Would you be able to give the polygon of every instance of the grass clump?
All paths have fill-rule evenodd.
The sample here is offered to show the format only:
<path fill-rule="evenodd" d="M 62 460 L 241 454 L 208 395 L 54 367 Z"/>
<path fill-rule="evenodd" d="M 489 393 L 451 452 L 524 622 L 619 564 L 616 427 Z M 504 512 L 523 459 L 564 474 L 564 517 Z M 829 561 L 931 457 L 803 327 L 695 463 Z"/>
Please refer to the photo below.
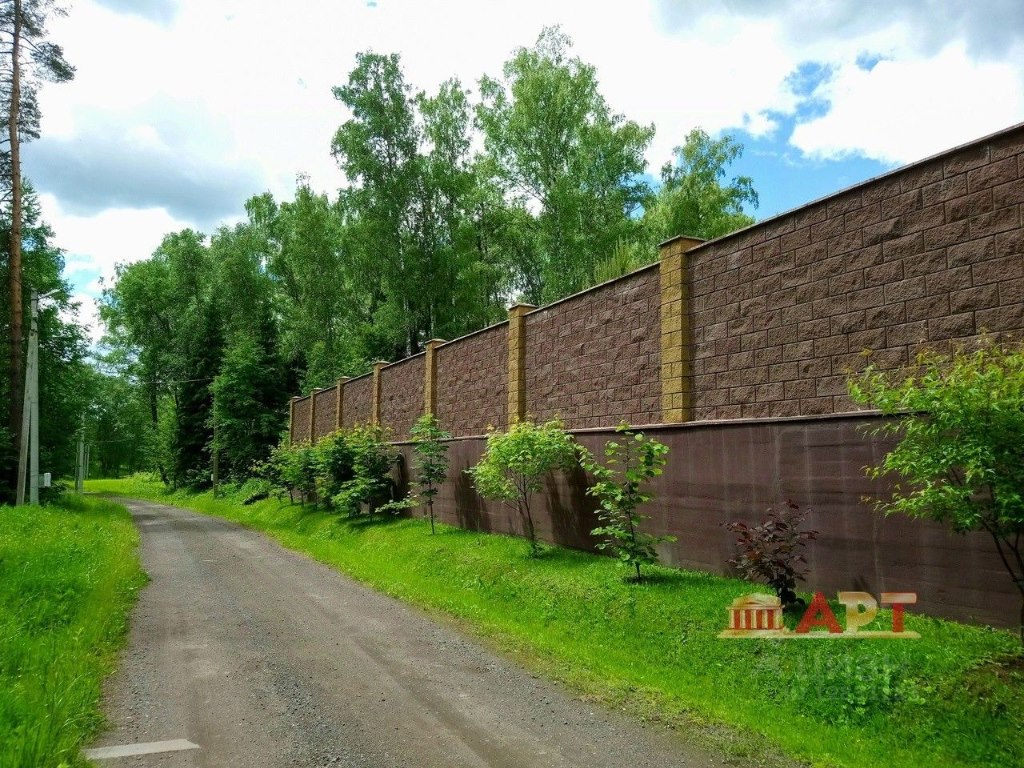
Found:
<path fill-rule="evenodd" d="M 136 553 L 138 537 L 125 509 L 108 501 L 69 496 L 48 507 L 0 507 L 0 766 L 30 766 L 37 768 L 86 765 L 79 748 L 101 727 L 100 699 L 102 679 L 113 670 L 116 654 L 126 633 L 129 613 L 144 578 Z"/>
<path fill-rule="evenodd" d="M 136 482 L 91 482 L 90 488 L 155 498 L 231 519 L 270 534 L 288 547 L 309 554 L 388 594 L 453 618 L 517 656 L 521 662 L 565 682 L 590 699 L 623 708 L 647 720 L 694 725 L 730 757 L 753 757 L 764 765 L 773 749 L 820 766 L 1024 766 L 1024 660 L 1014 634 L 915 615 L 907 616 L 906 629 L 920 632 L 921 640 L 764 641 L 719 639 L 731 600 L 752 591 L 749 583 L 705 573 L 650 566 L 644 582 L 625 583 L 616 560 L 552 546 L 542 558 L 522 558 L 522 540 L 438 526 L 438 535 L 424 538 L 420 521 L 400 518 L 372 524 L 267 500 L 246 507 L 231 498 L 214 500 L 208 495 L 166 495 L 158 485 Z M 887 627 L 892 612 L 879 611 L 878 626 Z"/>

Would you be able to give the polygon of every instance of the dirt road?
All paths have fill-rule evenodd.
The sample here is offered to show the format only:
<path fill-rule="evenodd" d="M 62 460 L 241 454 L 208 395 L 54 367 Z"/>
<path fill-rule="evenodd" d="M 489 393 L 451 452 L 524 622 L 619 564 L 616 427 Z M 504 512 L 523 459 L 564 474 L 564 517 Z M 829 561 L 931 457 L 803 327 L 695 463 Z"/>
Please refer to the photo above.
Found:
<path fill-rule="evenodd" d="M 141 595 L 121 669 L 108 688 L 106 708 L 112 727 L 94 747 L 124 747 L 91 753 L 97 756 L 151 750 L 150 755 L 100 758 L 99 766 L 268 766 L 372 766 L 376 768 L 443 766 L 721 766 L 722 759 L 581 701 L 409 607 L 366 588 L 261 536 L 225 521 L 150 502 L 120 500 L 129 507 L 142 534 L 142 563 L 152 579 Z"/>

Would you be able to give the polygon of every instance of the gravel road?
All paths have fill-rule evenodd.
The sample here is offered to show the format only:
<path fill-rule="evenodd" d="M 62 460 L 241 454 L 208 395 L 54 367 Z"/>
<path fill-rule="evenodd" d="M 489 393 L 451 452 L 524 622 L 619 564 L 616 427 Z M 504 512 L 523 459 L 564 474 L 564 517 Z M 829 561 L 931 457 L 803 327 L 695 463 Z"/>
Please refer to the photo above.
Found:
<path fill-rule="evenodd" d="M 683 742 L 678 736 L 645 727 L 577 699 L 416 610 L 373 591 L 258 534 L 222 520 L 155 503 L 119 498 L 130 510 L 142 535 L 142 561 L 152 580 L 140 596 L 120 670 L 107 687 L 106 710 L 111 727 L 93 747 L 185 740 L 200 748 L 97 760 L 97 766 L 238 766 L 242 767 L 313 766 L 391 767 L 464 766 L 693 766 L 722 766 L 722 758 Z"/>

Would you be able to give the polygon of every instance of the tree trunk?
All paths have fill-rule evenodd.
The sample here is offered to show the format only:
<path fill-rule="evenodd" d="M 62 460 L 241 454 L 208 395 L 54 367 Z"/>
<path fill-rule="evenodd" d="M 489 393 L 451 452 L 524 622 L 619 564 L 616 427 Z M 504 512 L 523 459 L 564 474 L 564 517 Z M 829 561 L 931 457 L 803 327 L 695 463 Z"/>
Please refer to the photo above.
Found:
<path fill-rule="evenodd" d="M 22 201 L 19 134 L 18 129 L 20 106 L 20 49 L 22 21 L 22 0 L 14 0 L 14 15 L 11 57 L 11 87 L 8 117 L 12 195 L 9 246 L 10 331 L 9 346 L 10 398 L 8 421 L 14 445 L 19 445 L 22 424 L 23 382 L 22 348 L 23 344 L 23 305 L 22 294 L 21 213 Z"/>

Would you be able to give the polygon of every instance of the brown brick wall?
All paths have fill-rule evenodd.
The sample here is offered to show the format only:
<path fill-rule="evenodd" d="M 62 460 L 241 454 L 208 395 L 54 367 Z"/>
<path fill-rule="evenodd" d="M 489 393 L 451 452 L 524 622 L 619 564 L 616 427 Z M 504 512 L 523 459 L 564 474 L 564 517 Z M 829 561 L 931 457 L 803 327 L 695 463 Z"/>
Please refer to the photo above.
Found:
<path fill-rule="evenodd" d="M 424 411 L 425 354 L 420 354 L 381 369 L 381 424 L 390 430 L 393 439 L 399 440 L 408 438 L 412 427 Z"/>
<path fill-rule="evenodd" d="M 694 413 L 696 420 L 841 412 L 855 409 L 844 392 L 847 372 L 864 366 L 863 350 L 871 350 L 878 365 L 892 368 L 906 362 L 923 341 L 937 347 L 987 332 L 1024 330 L 1024 231 L 1020 228 L 1024 201 L 1024 126 L 996 136 L 949 152 L 696 249 L 687 254 L 691 270 L 694 341 Z"/>
<path fill-rule="evenodd" d="M 357 425 L 363 425 L 371 422 L 372 412 L 372 397 L 373 377 L 371 373 L 351 380 L 344 385 L 343 418 L 343 428 L 350 428 Z"/>
<path fill-rule="evenodd" d="M 660 347 L 660 291 L 658 267 L 655 265 L 625 278 L 526 315 L 526 407 L 528 415 L 538 421 L 559 416 L 569 428 L 613 426 L 624 420 L 632 424 L 647 424 L 661 422 Z"/>
<path fill-rule="evenodd" d="M 457 436 L 484 435 L 490 425 L 501 430 L 507 426 L 508 360 L 507 321 L 440 347 L 436 350 L 437 380 L 437 418 L 442 428 Z"/>
<path fill-rule="evenodd" d="M 299 442 L 308 440 L 311 398 L 306 397 L 295 401 L 293 408 L 291 433 L 293 437 L 293 442 Z"/>
<path fill-rule="evenodd" d="M 315 440 L 335 432 L 336 422 L 337 392 L 336 387 L 332 387 L 316 393 L 314 436 Z"/>

